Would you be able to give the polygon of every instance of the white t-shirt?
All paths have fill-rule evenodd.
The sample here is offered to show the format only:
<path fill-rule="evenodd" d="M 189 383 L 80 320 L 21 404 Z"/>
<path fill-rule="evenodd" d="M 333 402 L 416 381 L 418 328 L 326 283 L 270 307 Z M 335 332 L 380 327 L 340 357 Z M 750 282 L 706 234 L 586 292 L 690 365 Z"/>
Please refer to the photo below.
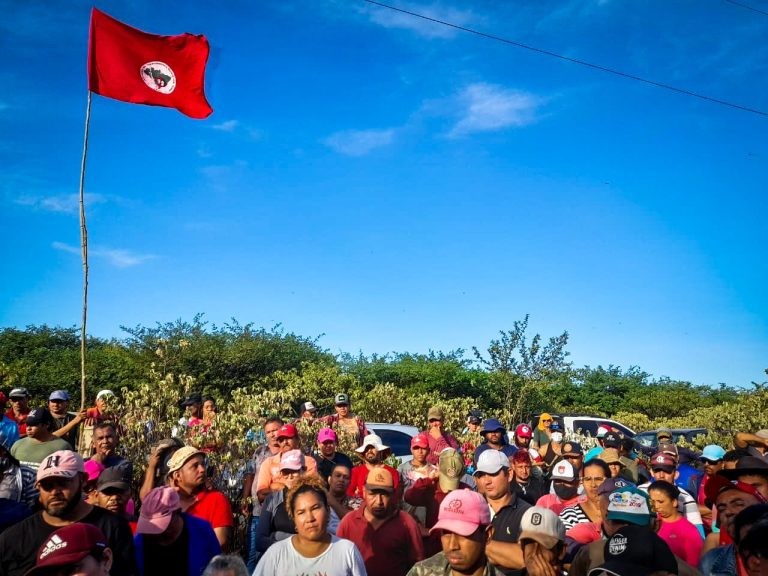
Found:
<path fill-rule="evenodd" d="M 332 536 L 330 546 L 319 556 L 312 558 L 303 557 L 294 547 L 292 543 L 293 537 L 272 544 L 264 553 L 253 572 L 253 576 L 368 576 L 361 554 L 355 545 L 351 541 Z"/>

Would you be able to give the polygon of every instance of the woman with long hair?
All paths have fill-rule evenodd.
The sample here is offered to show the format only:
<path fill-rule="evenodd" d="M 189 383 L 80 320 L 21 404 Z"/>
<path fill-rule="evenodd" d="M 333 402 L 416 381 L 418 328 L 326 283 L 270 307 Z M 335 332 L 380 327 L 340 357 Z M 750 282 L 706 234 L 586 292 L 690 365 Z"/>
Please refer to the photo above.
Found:
<path fill-rule="evenodd" d="M 703 545 L 703 540 L 698 529 L 678 511 L 678 497 L 681 491 L 674 485 L 661 479 L 650 484 L 648 491 L 651 503 L 661 523 L 658 535 L 667 543 L 674 554 L 684 560 L 693 567 L 698 565 Z"/>
<path fill-rule="evenodd" d="M 361 554 L 357 548 L 351 541 L 331 535 L 327 529 L 330 516 L 330 510 L 324 485 L 321 479 L 314 476 L 306 476 L 297 480 L 286 496 L 285 502 L 288 513 L 295 524 L 296 534 L 269 547 L 256 566 L 253 576 L 279 576 L 285 574 L 323 574 L 327 576 L 366 576 L 366 570 Z"/>

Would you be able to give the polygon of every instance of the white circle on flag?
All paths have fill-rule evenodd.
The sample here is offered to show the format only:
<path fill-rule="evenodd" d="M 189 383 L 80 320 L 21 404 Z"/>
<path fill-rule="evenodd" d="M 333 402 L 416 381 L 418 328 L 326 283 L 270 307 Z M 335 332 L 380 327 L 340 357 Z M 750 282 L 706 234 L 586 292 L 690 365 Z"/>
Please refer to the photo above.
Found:
<path fill-rule="evenodd" d="M 154 61 L 143 64 L 140 68 L 140 75 L 145 84 L 150 88 L 158 92 L 165 94 L 169 94 L 173 92 L 176 86 L 176 78 L 172 69 L 165 63 L 158 61 Z"/>

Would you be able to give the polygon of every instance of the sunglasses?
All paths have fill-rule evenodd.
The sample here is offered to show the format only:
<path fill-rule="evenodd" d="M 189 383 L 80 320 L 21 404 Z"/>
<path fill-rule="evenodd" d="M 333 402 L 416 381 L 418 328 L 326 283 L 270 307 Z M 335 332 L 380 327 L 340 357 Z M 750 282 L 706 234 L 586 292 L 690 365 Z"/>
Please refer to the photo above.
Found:
<path fill-rule="evenodd" d="M 550 419 L 545 419 L 541 421 L 544 423 L 550 423 L 554 420 Z"/>

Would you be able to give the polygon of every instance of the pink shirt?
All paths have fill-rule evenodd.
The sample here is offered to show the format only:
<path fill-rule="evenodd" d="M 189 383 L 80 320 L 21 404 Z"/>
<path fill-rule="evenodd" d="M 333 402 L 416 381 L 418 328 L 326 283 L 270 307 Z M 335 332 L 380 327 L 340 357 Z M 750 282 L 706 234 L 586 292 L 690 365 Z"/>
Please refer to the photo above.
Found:
<path fill-rule="evenodd" d="M 579 495 L 567 501 L 562 501 L 556 494 L 550 493 L 539 498 L 535 506 L 541 506 L 550 509 L 558 515 L 567 507 L 578 503 L 579 499 Z"/>
<path fill-rule="evenodd" d="M 681 516 L 678 520 L 671 522 L 662 520 L 660 529 L 657 534 L 669 545 L 672 552 L 690 565 L 695 567 L 698 565 L 702 548 L 704 543 L 698 529 L 689 521 L 684 517 Z"/>

